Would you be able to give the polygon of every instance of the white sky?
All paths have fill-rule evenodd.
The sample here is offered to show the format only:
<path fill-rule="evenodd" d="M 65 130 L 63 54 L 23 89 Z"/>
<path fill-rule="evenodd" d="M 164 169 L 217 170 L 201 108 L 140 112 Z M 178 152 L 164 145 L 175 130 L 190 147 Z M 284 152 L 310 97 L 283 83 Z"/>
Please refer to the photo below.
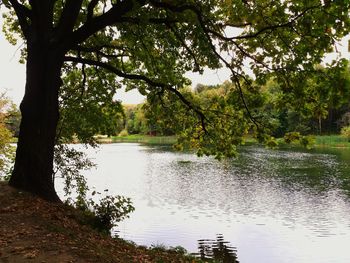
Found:
<path fill-rule="evenodd" d="M 8 97 L 12 99 L 18 106 L 24 96 L 25 77 L 25 65 L 19 63 L 19 47 L 22 43 L 19 42 L 17 46 L 13 46 L 7 42 L 2 31 L 0 35 L 0 92 L 6 91 Z M 229 79 L 229 72 L 225 70 L 216 71 L 206 70 L 203 75 L 196 73 L 188 73 L 186 76 L 192 80 L 192 86 L 195 87 L 199 83 L 210 85 L 221 83 L 228 79 Z M 138 91 L 134 90 L 127 92 L 118 89 L 117 94 L 117 98 L 128 104 L 136 104 L 142 102 L 144 98 Z M 0 17 L 0 24 L 2 27 L 2 20 Z"/>
<path fill-rule="evenodd" d="M 17 46 L 13 46 L 7 42 L 2 32 L 0 32 L 0 92 L 6 91 L 8 97 L 14 101 L 18 106 L 23 98 L 25 82 L 25 65 L 23 65 L 18 62 L 19 54 L 19 48 L 22 43 L 20 41 Z M 199 83 L 207 85 L 213 85 L 221 83 L 228 79 L 230 75 L 228 69 L 224 69 L 220 70 L 205 70 L 203 75 L 196 73 L 187 73 L 186 76 L 192 80 L 192 86 L 194 87 Z M 142 102 L 144 98 L 137 90 L 133 90 L 126 93 L 121 90 L 117 90 L 117 99 L 121 100 L 125 103 L 130 104 L 136 104 Z M 350 60 L 350 54 L 348 51 L 348 42 L 350 37 L 348 36 L 337 45 L 337 49 L 346 57 Z M 329 61 L 336 58 L 336 54 L 331 54 L 324 60 Z M 3 18 L 0 15 L 0 25 L 2 29 Z"/>
<path fill-rule="evenodd" d="M 0 33 L 0 92 L 6 91 L 7 96 L 19 106 L 24 94 L 25 80 L 25 65 L 18 63 L 20 53 L 19 48 L 23 43 L 19 41 L 17 46 L 13 46 L 6 40 L 2 31 Z M 196 73 L 188 73 L 186 76 L 192 80 L 192 86 L 194 87 L 199 83 L 209 85 L 213 85 L 221 83 L 228 79 L 230 74 L 227 70 L 214 71 L 206 69 L 203 75 Z M 128 92 L 124 92 L 123 90 L 117 90 L 117 99 L 122 101 L 127 104 L 136 104 L 142 102 L 145 98 L 136 90 L 132 90 Z M 2 30 L 3 21 L 2 16 L 0 16 L 0 26 Z"/>

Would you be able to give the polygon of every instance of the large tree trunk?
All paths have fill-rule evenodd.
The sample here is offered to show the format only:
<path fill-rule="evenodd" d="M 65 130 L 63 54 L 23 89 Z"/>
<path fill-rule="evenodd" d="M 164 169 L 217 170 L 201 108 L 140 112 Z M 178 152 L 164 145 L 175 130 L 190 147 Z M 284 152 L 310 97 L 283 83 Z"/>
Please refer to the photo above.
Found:
<path fill-rule="evenodd" d="M 60 201 L 54 188 L 53 167 L 54 148 L 57 124 L 59 116 L 58 99 L 58 91 L 61 84 L 60 73 L 63 61 L 63 55 L 46 45 L 40 44 L 32 45 L 28 44 L 27 49 L 27 65 L 25 95 L 20 106 L 22 117 L 20 128 L 19 138 L 17 146 L 16 157 L 14 168 L 9 184 L 14 187 L 33 193 L 49 201 Z"/>

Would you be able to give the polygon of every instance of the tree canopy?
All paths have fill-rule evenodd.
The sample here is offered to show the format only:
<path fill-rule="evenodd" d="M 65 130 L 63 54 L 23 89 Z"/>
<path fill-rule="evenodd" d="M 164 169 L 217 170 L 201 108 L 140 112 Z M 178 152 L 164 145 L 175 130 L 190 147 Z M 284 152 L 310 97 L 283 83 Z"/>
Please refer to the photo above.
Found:
<path fill-rule="evenodd" d="M 56 140 L 59 117 L 59 103 L 65 105 L 65 100 L 76 93 L 69 89 L 79 89 L 80 93 L 96 100 L 96 104 L 104 108 L 107 100 L 111 100 L 116 89 L 123 85 L 129 89 L 138 89 L 153 105 L 162 104 L 166 107 L 173 107 L 178 102 L 182 105 L 175 117 L 186 115 L 191 126 L 182 132 L 185 139 L 190 141 L 202 151 L 209 154 L 231 156 L 242 135 L 253 125 L 259 137 L 264 138 L 265 127 L 250 108 L 249 101 L 245 97 L 243 87 L 251 93 L 255 93 L 251 78 L 247 77 L 246 66 L 250 68 L 257 83 L 262 83 L 274 73 L 284 92 L 301 94 L 294 84 L 300 82 L 308 72 L 314 71 L 314 65 L 320 63 L 326 51 L 330 51 L 334 42 L 341 38 L 349 30 L 348 1 L 288 0 L 283 1 L 265 0 L 248 1 L 234 0 L 180 0 L 171 1 L 165 0 L 3 0 L 0 3 L 8 9 L 4 33 L 10 42 L 15 42 L 18 37 L 24 39 L 26 46 L 22 51 L 23 59 L 27 65 L 27 78 L 25 95 L 21 105 L 22 119 L 15 165 L 10 184 L 16 187 L 31 191 L 51 200 L 57 200 L 53 187 L 52 170 L 53 148 Z M 233 85 L 228 88 L 226 97 L 214 96 L 203 104 L 198 103 L 195 96 L 188 94 L 184 88 L 190 81 L 184 77 L 186 71 L 201 72 L 206 68 L 216 69 L 226 66 L 230 71 Z M 71 83 L 74 74 L 77 78 L 75 83 Z"/>

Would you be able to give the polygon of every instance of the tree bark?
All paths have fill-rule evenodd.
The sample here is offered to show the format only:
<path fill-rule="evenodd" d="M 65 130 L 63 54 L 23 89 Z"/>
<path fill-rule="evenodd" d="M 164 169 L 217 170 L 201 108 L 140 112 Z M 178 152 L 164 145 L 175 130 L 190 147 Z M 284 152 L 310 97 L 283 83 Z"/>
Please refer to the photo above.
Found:
<path fill-rule="evenodd" d="M 56 202 L 60 200 L 54 188 L 53 167 L 54 147 L 55 143 L 56 129 L 59 117 L 58 96 L 58 92 L 62 82 L 60 77 L 61 69 L 63 62 L 63 54 L 60 55 L 58 51 L 47 44 L 32 44 L 28 43 L 27 48 L 28 53 L 27 58 L 25 94 L 20 106 L 22 117 L 20 127 L 20 131 L 16 154 L 16 158 L 13 172 L 8 185 L 36 194 L 47 200 Z"/>

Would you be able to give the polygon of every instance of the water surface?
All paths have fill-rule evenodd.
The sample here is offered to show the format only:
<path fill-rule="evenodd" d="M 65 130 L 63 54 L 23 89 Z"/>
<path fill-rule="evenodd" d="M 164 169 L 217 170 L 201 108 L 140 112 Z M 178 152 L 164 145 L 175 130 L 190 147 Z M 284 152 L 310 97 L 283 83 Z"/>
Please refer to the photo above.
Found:
<path fill-rule="evenodd" d="M 350 243 L 350 153 L 346 150 L 321 151 L 273 150 L 249 146 L 242 148 L 238 159 L 219 162 L 210 157 L 198 158 L 192 154 L 175 152 L 166 147 L 122 143 L 116 144 L 102 145 L 99 151 L 85 150 L 98 164 L 98 168 L 86 173 L 89 185 L 100 191 L 107 188 L 111 194 L 121 194 L 132 198 L 136 211 L 116 229 L 121 237 L 147 246 L 160 244 L 170 246 L 181 245 L 191 252 L 197 251 L 198 239 L 214 239 L 219 233 L 236 248 L 239 262 L 246 263 L 266 262 L 271 263 L 295 262 L 342 263 L 350 262 L 350 251 L 347 247 Z"/>

